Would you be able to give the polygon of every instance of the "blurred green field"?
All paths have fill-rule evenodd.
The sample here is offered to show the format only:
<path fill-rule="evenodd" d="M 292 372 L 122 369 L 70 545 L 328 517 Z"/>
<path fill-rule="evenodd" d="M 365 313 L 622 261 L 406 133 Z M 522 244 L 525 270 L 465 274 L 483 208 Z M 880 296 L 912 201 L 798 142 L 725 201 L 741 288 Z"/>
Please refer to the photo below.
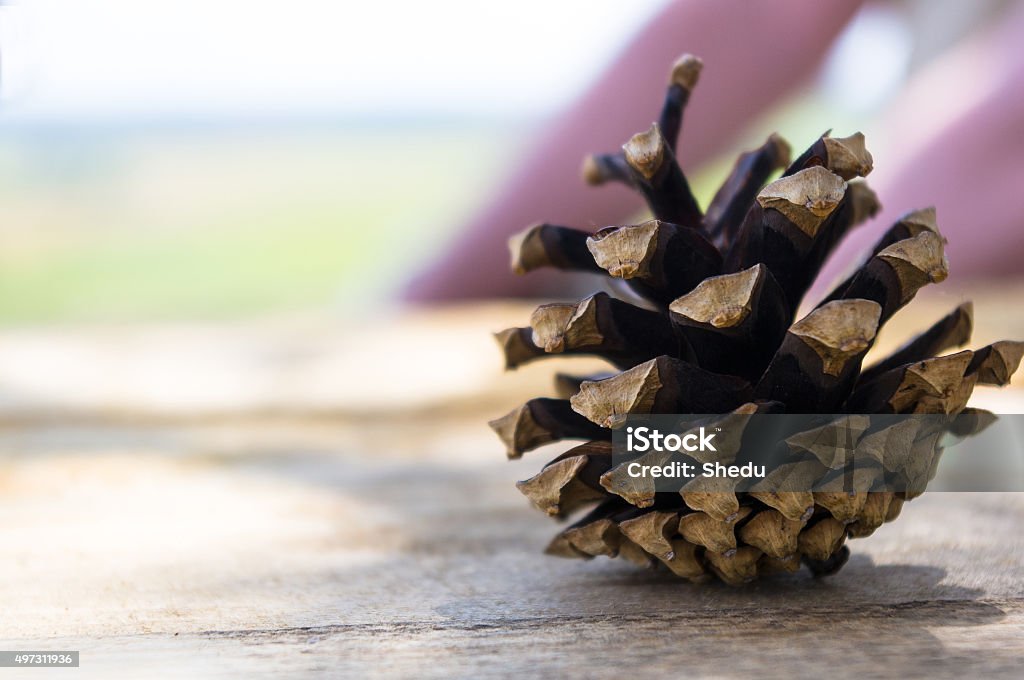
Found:
<path fill-rule="evenodd" d="M 361 124 L 347 123 L 205 124 L 1 128 L 0 137 L 0 325 L 232 318 L 293 310 L 333 308 L 353 313 L 393 295 L 406 276 L 435 254 L 466 217 L 492 191 L 504 165 L 513 162 L 529 134 L 529 125 L 494 121 Z M 781 130 L 797 146 L 810 142 L 836 115 L 817 102 L 809 106 L 805 99 L 773 112 L 742 134 L 735 147 L 691 179 L 701 202 L 708 201 L 739 149 L 757 146 L 771 130 Z"/>
<path fill-rule="evenodd" d="M 221 128 L 8 132 L 0 140 L 0 199 L 5 218 L 0 226 L 0 324 L 90 322 L 232 317 L 285 309 L 337 306 L 356 309 L 392 293 L 406 270 L 432 254 L 439 234 L 449 234 L 483 195 L 516 137 L 490 128 L 433 127 L 387 128 Z"/>

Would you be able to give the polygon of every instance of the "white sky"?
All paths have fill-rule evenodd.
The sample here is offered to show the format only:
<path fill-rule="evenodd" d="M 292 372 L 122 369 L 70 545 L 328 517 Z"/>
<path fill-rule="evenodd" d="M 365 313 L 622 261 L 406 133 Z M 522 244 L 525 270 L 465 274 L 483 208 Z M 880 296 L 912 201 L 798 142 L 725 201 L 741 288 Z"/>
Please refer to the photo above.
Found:
<path fill-rule="evenodd" d="M 665 0 L 276 0 L 21 0 L 0 9 L 0 49 L 3 61 L 3 119 L 95 118 L 140 116 L 305 113 L 495 113 L 528 114 L 543 112 L 573 96 Z"/>

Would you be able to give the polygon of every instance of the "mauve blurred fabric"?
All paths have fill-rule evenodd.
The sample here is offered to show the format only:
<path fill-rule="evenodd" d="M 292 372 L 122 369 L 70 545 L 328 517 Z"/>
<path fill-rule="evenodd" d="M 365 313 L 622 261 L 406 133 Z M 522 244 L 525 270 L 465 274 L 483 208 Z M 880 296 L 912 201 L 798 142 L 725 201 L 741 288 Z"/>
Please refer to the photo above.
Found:
<path fill-rule="evenodd" d="M 565 288 L 565 279 L 550 271 L 517 278 L 508 271 L 507 237 L 539 220 L 591 230 L 627 221 L 643 207 L 639 198 L 622 186 L 587 187 L 578 179 L 581 159 L 590 152 L 615 149 L 634 132 L 647 127 L 660 106 L 667 66 L 685 50 L 705 60 L 698 93 L 686 111 L 679 155 L 684 170 L 692 171 L 731 142 L 752 120 L 806 82 L 818 69 L 834 40 L 864 3 L 859 0 L 819 3 L 790 0 L 767 3 L 685 0 L 672 3 L 646 26 L 579 102 L 551 123 L 517 167 L 452 242 L 446 253 L 407 285 L 406 299 L 422 302 L 510 296 L 541 296 Z M 1024 24 L 1024 8 L 940 56 L 916 76 L 882 118 L 881 127 L 895 142 L 900 157 L 879 159 L 869 181 L 882 200 L 883 214 L 849 238 L 828 264 L 812 296 L 859 260 L 860 253 L 903 212 L 936 204 L 940 227 L 950 242 L 952 280 L 1021 274 L 1019 259 L 1024 240 L 1019 224 L 1024 167 L 1019 160 L 1024 142 L 1024 52 L 1018 45 Z"/>

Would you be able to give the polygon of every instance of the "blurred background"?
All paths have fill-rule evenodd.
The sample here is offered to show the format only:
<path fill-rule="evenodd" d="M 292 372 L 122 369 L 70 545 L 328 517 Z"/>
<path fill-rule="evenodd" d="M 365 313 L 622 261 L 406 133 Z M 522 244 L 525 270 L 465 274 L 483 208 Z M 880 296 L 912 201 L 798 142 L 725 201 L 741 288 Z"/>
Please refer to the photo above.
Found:
<path fill-rule="evenodd" d="M 37 0 L 0 7 L 3 88 L 0 106 L 0 197 L 6 216 L 0 229 L 0 324 L 230 318 L 298 309 L 362 310 L 387 298 L 450 237 L 515 155 L 531 130 L 578 93 L 661 2 L 599 3 L 585 12 L 579 3 L 376 2 L 162 2 Z"/>
<path fill-rule="evenodd" d="M 0 6 L 2 77 L 0 112 L 0 325 L 232 318 L 308 309 L 331 309 L 347 315 L 378 307 L 449 244 L 469 215 L 491 198 L 543 125 L 583 93 L 647 21 L 666 6 L 665 0 L 489 3 L 449 0 L 433 3 L 393 2 L 173 2 L 25 0 Z M 900 149 L 874 121 L 919 69 L 1006 9 L 1004 2 L 983 0 L 867 4 L 849 24 L 814 77 L 782 104 L 756 118 L 716 160 L 696 169 L 694 184 L 705 202 L 739 150 L 758 144 L 770 130 L 778 130 L 800 149 L 825 128 L 866 130 L 878 166 L 894 163 Z"/>

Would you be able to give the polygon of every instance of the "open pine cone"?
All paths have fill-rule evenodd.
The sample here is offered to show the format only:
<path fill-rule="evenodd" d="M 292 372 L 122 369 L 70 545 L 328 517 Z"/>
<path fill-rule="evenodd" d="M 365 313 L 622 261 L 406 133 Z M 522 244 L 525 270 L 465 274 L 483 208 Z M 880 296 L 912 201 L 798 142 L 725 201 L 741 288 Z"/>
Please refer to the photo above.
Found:
<path fill-rule="evenodd" d="M 940 451 L 936 431 L 909 433 L 902 451 L 878 451 L 878 479 L 898 477 L 905 483 L 897 492 L 880 483 L 868 491 L 771 491 L 734 487 L 728 480 L 683 482 L 675 494 L 636 488 L 612 462 L 611 431 L 629 414 L 933 414 L 948 417 L 948 429 L 962 435 L 984 426 L 990 414 L 966 406 L 975 384 L 1006 385 L 1021 360 L 1024 342 L 999 342 L 978 350 L 935 356 L 968 341 L 972 326 L 972 306 L 963 304 L 890 356 L 862 370 L 861 364 L 880 327 L 926 284 L 946 279 L 947 266 L 933 208 L 909 212 L 886 232 L 860 267 L 803 317 L 795 321 L 796 310 L 829 254 L 849 230 L 874 215 L 880 204 L 861 178 L 873 169 L 860 132 L 842 139 L 825 134 L 791 163 L 788 144 L 775 134 L 761 147 L 742 155 L 705 212 L 700 209 L 674 156 L 684 109 L 701 71 L 701 60 L 687 54 L 673 66 L 659 122 L 631 138 L 618 153 L 588 157 L 583 168 L 587 183 L 623 182 L 642 193 L 655 219 L 641 224 L 606 228 L 593 234 L 563 226 L 539 224 L 510 239 L 513 267 L 519 274 L 546 267 L 608 274 L 638 305 L 599 292 L 576 303 L 541 305 L 526 326 L 497 333 L 509 369 L 547 354 L 600 356 L 622 372 L 606 377 L 557 376 L 558 398 L 536 398 L 491 423 L 514 459 L 543 444 L 564 439 L 586 439 L 517 486 L 537 507 L 560 519 L 590 506 L 591 511 L 555 537 L 547 552 L 564 557 L 621 556 L 640 565 L 664 565 L 677 575 L 700 582 L 714 575 L 731 584 L 750 582 L 760 573 L 799 570 L 802 561 L 817 575 L 835 573 L 848 559 L 847 537 L 864 537 L 899 514 L 903 502 L 918 494 L 934 473 Z M 827 454 L 805 447 L 794 460 L 828 468 Z M 872 446 L 863 428 L 854 433 L 854 447 Z M 783 176 L 764 186 L 769 177 L 780 168 Z"/>

